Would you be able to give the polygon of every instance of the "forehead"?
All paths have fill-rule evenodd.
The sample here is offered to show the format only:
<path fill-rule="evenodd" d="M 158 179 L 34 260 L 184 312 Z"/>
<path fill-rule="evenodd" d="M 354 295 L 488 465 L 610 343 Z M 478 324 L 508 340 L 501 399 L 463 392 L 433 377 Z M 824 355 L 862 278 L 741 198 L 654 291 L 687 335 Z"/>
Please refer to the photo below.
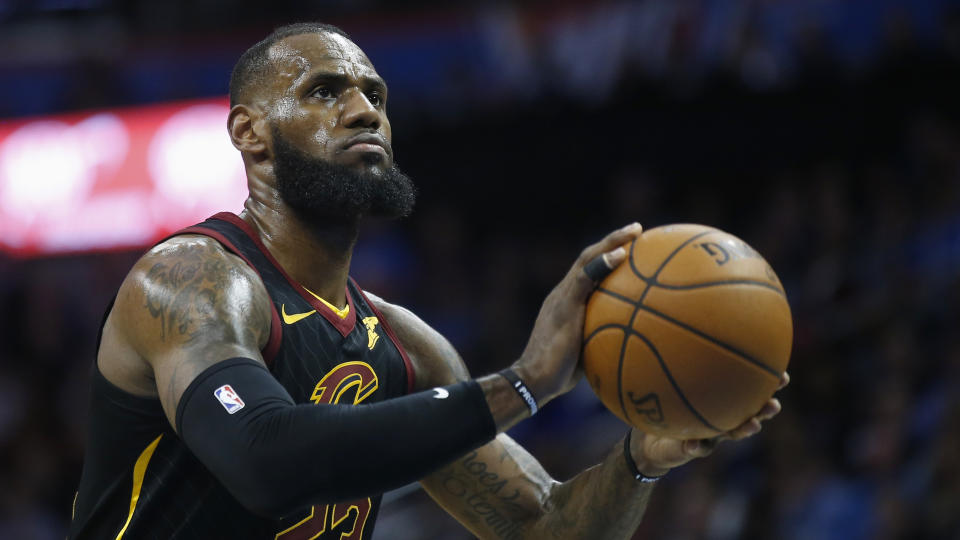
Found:
<path fill-rule="evenodd" d="M 372 64 L 362 50 L 350 40 L 338 34 L 325 32 L 323 33 L 309 33 L 290 36 L 277 42 L 269 49 L 268 56 L 277 68 L 278 74 L 285 82 L 284 86 L 295 84 L 308 75 L 317 71 L 330 72 L 358 78 L 376 76 L 376 72 Z"/>

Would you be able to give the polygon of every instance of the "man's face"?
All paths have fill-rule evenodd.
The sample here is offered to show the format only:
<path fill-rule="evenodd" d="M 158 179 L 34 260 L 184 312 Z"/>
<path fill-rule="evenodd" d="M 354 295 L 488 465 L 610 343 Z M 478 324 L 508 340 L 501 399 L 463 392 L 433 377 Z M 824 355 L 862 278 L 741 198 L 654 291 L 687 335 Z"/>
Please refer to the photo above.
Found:
<path fill-rule="evenodd" d="M 283 39 L 271 49 L 270 54 L 278 67 L 278 75 L 266 92 L 264 106 L 272 140 L 274 174 L 280 196 L 303 220 L 320 225 L 355 220 L 364 215 L 395 217 L 409 215 L 416 195 L 411 181 L 394 165 L 390 137 L 390 127 L 385 112 L 386 87 L 360 49 L 350 41 L 336 34 L 304 34 Z"/>
<path fill-rule="evenodd" d="M 380 174 L 393 166 L 392 133 L 385 109 L 388 89 L 364 53 L 353 43 L 344 37 L 333 33 L 309 33 L 287 37 L 271 47 L 269 54 L 277 73 L 272 85 L 268 83 L 265 94 L 267 119 L 273 129 L 297 149 L 312 157 L 321 159 L 331 164 L 345 166 L 357 172 Z"/>

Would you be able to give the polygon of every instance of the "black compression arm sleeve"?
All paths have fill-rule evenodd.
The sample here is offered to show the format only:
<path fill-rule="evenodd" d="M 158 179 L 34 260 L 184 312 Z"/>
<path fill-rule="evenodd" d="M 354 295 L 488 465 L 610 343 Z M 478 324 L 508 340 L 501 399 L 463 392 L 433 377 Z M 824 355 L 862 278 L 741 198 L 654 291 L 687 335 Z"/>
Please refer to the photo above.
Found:
<path fill-rule="evenodd" d="M 410 483 L 492 439 L 497 431 L 483 392 L 474 380 L 443 387 L 444 392 L 428 391 L 367 405 L 329 405 L 297 404 L 263 365 L 248 358 L 233 358 L 209 367 L 190 384 L 179 402 L 175 426 L 186 445 L 243 505 L 259 514 L 280 517 L 301 506 L 371 496 Z"/>

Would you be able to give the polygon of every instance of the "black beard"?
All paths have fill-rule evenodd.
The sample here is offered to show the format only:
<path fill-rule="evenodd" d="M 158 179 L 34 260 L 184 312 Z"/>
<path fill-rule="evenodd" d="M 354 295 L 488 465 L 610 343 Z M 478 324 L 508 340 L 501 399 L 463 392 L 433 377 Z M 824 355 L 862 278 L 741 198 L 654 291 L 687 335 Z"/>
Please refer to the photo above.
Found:
<path fill-rule="evenodd" d="M 282 200 L 294 210 L 299 218 L 313 225 L 323 225 L 355 222 L 364 216 L 391 218 L 406 217 L 412 212 L 417 192 L 410 178 L 394 165 L 382 172 L 374 170 L 358 172 L 348 167 L 310 156 L 292 145 L 273 126 L 274 170 L 279 194 Z"/>

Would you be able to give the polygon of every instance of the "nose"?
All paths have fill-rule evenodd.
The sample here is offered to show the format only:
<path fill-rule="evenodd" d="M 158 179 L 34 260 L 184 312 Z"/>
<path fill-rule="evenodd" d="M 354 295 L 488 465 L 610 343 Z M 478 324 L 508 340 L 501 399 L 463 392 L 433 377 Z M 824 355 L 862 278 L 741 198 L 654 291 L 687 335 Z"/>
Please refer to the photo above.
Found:
<path fill-rule="evenodd" d="M 341 115 L 341 119 L 344 126 L 350 128 L 363 128 L 378 129 L 380 126 L 380 113 L 369 100 L 365 94 L 357 89 L 351 89 L 346 93 L 346 97 Z"/>

